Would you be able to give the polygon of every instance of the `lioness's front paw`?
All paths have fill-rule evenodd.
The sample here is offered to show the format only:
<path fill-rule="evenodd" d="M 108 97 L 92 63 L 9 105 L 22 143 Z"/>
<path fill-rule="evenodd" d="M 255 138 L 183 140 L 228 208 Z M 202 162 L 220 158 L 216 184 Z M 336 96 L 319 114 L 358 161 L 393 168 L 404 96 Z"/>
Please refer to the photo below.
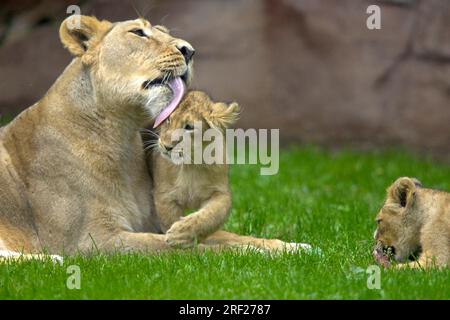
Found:
<path fill-rule="evenodd" d="M 289 243 L 285 242 L 281 242 L 279 245 L 278 250 L 282 252 L 293 253 L 307 252 L 311 252 L 312 250 L 312 246 L 308 244 L 304 243 L 297 243 L 293 242 Z"/>
<path fill-rule="evenodd" d="M 311 252 L 313 248 L 312 247 L 310 244 L 302 243 L 296 243 L 292 242 L 290 243 L 286 243 L 286 245 L 285 250 L 288 252 L 297 253 L 300 251 L 302 251 Z"/>
<path fill-rule="evenodd" d="M 189 225 L 187 225 L 185 220 L 180 220 L 172 225 L 172 227 L 167 231 L 165 240 L 171 247 L 186 248 L 193 247 L 196 242 L 196 236 L 195 232 L 191 229 Z"/>
<path fill-rule="evenodd" d="M 64 258 L 62 256 L 56 255 L 50 255 L 50 259 L 51 259 L 54 265 L 59 264 L 61 266 L 62 266 L 64 262 Z"/>

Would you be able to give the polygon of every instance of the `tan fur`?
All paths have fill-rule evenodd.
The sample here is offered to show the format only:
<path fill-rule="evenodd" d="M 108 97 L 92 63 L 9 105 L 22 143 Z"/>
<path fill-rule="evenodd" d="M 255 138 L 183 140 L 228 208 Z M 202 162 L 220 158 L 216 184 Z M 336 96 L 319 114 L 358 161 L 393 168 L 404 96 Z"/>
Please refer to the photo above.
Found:
<path fill-rule="evenodd" d="M 169 249 L 163 235 L 155 233 L 159 231 L 156 217 L 152 213 L 152 183 L 149 176 L 140 131 L 171 99 L 172 91 L 166 86 L 155 86 L 148 89 L 143 88 L 143 83 L 170 73 L 175 76 L 183 74 L 189 83 L 192 64 L 187 65 L 178 47 L 191 45 L 184 41 L 173 37 L 141 19 L 113 24 L 90 17 L 81 16 L 81 26 L 74 28 L 73 16 L 62 23 L 60 30 L 61 40 L 75 58 L 41 100 L 23 112 L 0 132 L 0 238 L 5 250 L 29 253 L 37 253 L 46 250 L 50 253 L 64 253 L 86 252 L 94 248 L 106 252 L 135 250 L 150 251 Z M 149 37 L 141 37 L 129 31 L 143 29 Z"/>
<path fill-rule="evenodd" d="M 213 128 L 221 133 L 224 139 L 224 130 L 234 123 L 238 117 L 239 107 L 235 102 L 229 105 L 222 103 L 213 103 L 205 93 L 197 91 L 193 91 L 188 93 L 180 105 L 165 123 L 161 125 L 156 149 L 151 153 L 152 173 L 155 179 L 154 192 L 154 198 L 156 210 L 163 230 L 166 234 L 166 241 L 173 247 L 191 247 L 197 242 L 203 241 L 210 244 L 234 246 L 242 244 L 269 250 L 280 250 L 301 249 L 297 244 L 291 244 L 278 240 L 260 239 L 235 235 L 222 231 L 215 232 L 222 227 L 228 217 L 231 205 L 231 197 L 228 178 L 228 166 L 224 164 L 176 164 L 171 161 L 171 154 L 181 152 L 177 145 L 180 141 L 172 142 L 172 134 L 176 130 L 202 123 L 202 134 L 208 129 Z M 192 155 L 196 148 L 202 153 L 208 142 L 201 145 L 193 145 Z M 183 216 L 187 210 L 198 210 L 187 216 Z M 194 140 L 194 130 L 189 130 L 190 137 Z M 225 143 L 222 152 L 225 157 Z"/>
<path fill-rule="evenodd" d="M 174 145 L 170 138 L 174 130 L 183 129 L 187 125 L 194 126 L 196 122 L 202 124 L 203 132 L 209 128 L 208 122 L 215 121 L 215 125 L 225 128 L 232 124 L 236 118 L 239 108 L 237 104 L 228 105 L 221 103 L 214 104 L 203 92 L 189 92 L 179 107 L 162 126 L 161 124 L 157 150 L 152 153 L 153 163 L 152 173 L 155 177 L 154 198 L 157 215 L 160 219 L 163 231 L 167 231 L 166 240 L 172 246 L 189 247 L 202 240 L 220 228 L 225 222 L 231 206 L 231 196 L 228 184 L 228 168 L 226 164 L 194 164 L 176 165 L 170 159 L 171 153 L 165 149 Z M 186 217 L 182 216 L 189 209 L 199 210 Z M 171 152 L 178 152 L 177 146 Z M 199 145 L 198 149 L 203 150 L 203 146 Z M 193 137 L 194 131 L 189 133 Z"/>
<path fill-rule="evenodd" d="M 153 26 L 146 20 L 140 19 L 115 23 L 100 21 L 92 17 L 80 16 L 79 27 L 73 15 L 62 23 L 60 30 L 61 42 L 76 57 L 41 100 L 23 112 L 0 131 L 0 252 L 0 256 L 21 259 L 37 257 L 28 254 L 47 252 L 51 254 L 99 251 L 104 252 L 150 251 L 155 252 L 172 248 L 166 241 L 166 236 L 161 234 L 157 217 L 154 213 L 152 198 L 152 182 L 146 161 L 140 130 L 164 108 L 172 98 L 172 92 L 167 85 L 155 85 L 145 88 L 144 84 L 168 75 L 182 76 L 189 85 L 192 72 L 192 59 L 187 63 L 179 48 L 183 46 L 192 49 L 189 43 L 169 35 L 164 28 Z M 224 247 L 256 243 L 264 245 L 264 240 L 244 237 L 220 231 L 205 239 L 198 249 L 220 249 Z M 137 29 L 144 32 L 144 38 L 130 31 Z M 12 251 L 27 254 L 22 256 Z"/>
<path fill-rule="evenodd" d="M 387 198 L 384 205 L 377 216 L 378 227 L 375 235 L 376 249 L 393 247 L 395 252 L 395 260 L 400 263 L 397 268 L 411 267 L 418 268 L 428 268 L 434 266 L 450 266 L 450 193 L 423 188 L 417 179 L 404 177 L 395 181 L 387 190 Z M 406 263 L 409 255 L 422 251 L 416 262 Z"/>

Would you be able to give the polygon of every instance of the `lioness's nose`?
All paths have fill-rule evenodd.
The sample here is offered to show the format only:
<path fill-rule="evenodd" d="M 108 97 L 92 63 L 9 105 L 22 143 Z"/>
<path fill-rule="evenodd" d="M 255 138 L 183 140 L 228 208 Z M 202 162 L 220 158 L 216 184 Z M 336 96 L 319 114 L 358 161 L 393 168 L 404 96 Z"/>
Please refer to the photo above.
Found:
<path fill-rule="evenodd" d="M 184 57 L 186 64 L 188 64 L 192 58 L 195 53 L 195 49 L 190 46 L 184 44 L 182 45 L 177 45 L 177 49 L 181 52 Z"/>

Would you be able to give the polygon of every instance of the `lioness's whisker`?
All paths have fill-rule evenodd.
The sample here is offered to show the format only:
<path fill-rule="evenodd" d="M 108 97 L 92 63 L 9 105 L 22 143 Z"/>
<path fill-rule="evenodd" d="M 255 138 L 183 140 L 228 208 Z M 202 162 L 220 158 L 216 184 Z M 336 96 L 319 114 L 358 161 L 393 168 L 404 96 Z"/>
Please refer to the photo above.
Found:
<path fill-rule="evenodd" d="M 167 84 L 173 76 L 173 72 L 171 71 L 167 71 L 164 75 L 162 82 L 163 84 Z"/>
<path fill-rule="evenodd" d="M 161 83 L 164 84 L 166 84 L 167 78 L 167 74 L 166 72 L 163 76 Z"/>

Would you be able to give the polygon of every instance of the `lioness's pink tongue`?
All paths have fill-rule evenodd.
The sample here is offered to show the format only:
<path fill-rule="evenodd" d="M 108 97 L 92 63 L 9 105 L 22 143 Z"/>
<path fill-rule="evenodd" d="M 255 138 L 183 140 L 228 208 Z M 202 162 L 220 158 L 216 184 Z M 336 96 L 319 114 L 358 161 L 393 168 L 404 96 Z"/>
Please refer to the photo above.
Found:
<path fill-rule="evenodd" d="M 155 128 L 159 126 L 162 122 L 170 116 L 170 115 L 176 108 L 179 104 L 184 94 L 185 90 L 184 84 L 181 78 L 177 77 L 170 82 L 169 85 L 173 93 L 173 97 L 172 100 L 167 107 L 165 107 L 157 117 L 156 117 L 153 128 Z"/>

